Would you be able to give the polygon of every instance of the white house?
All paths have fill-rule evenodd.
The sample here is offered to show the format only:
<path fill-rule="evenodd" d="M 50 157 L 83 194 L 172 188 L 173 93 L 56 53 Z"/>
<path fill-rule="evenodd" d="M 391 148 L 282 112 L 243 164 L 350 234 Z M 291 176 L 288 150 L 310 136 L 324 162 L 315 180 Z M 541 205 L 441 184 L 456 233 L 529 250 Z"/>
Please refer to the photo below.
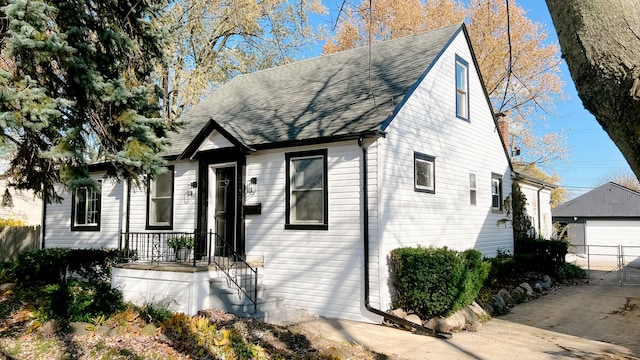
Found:
<path fill-rule="evenodd" d="M 555 231 L 553 226 L 551 204 L 551 191 L 557 188 L 557 185 L 520 173 L 515 173 L 515 180 L 520 186 L 520 190 L 525 196 L 527 200 L 525 207 L 526 212 L 531 222 L 532 231 L 532 235 L 546 239 L 551 239 L 555 237 Z"/>
<path fill-rule="evenodd" d="M 382 321 L 376 309 L 388 310 L 391 302 L 388 274 L 388 255 L 394 248 L 410 246 L 445 246 L 460 250 L 475 248 L 492 257 L 501 249 L 513 251 L 513 230 L 497 223 L 505 217 L 502 200 L 510 194 L 512 172 L 464 25 L 456 25 L 367 47 L 306 60 L 234 78 L 181 117 L 187 126 L 171 138 L 172 146 L 167 149 L 168 171 L 143 189 L 128 188 L 126 183 L 104 179 L 101 164 L 93 167 L 95 179 L 101 179 L 101 189 L 79 188 L 60 204 L 47 205 L 46 246 L 93 247 L 127 246 L 135 250 L 139 260 L 150 260 L 158 265 L 114 269 L 114 285 L 122 288 L 126 298 L 141 302 L 169 297 L 176 300 L 179 309 L 191 313 L 214 304 L 214 270 L 197 266 L 202 259 L 243 258 L 258 266 L 260 286 L 287 305 L 324 316 L 377 322 Z M 186 274 L 161 264 L 172 255 L 166 246 L 166 238 L 177 232 L 193 232 L 197 240 L 193 270 Z M 226 243 L 238 254 L 221 248 Z"/>

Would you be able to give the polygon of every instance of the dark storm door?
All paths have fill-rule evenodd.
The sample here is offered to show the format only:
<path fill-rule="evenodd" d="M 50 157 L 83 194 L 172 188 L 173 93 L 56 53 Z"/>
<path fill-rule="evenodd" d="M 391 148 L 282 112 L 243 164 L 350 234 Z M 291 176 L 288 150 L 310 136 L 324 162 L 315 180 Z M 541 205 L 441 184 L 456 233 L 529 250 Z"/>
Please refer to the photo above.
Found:
<path fill-rule="evenodd" d="M 235 235 L 235 226 L 236 216 L 234 196 L 235 192 L 235 167 L 224 167 L 215 169 L 216 184 L 215 189 L 215 202 L 214 215 L 216 239 L 215 255 L 220 256 L 230 256 L 230 249 L 236 250 Z"/>

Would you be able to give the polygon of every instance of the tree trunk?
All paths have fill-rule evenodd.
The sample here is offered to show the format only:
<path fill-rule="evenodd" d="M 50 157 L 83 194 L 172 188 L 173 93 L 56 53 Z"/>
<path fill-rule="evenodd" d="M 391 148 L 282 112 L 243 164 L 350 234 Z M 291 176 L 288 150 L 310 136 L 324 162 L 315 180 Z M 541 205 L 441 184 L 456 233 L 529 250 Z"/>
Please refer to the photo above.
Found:
<path fill-rule="evenodd" d="M 640 3 L 636 0 L 546 0 L 547 5 L 557 32 L 563 55 L 584 107 L 591 112 L 621 151 L 636 175 L 640 178 Z"/>

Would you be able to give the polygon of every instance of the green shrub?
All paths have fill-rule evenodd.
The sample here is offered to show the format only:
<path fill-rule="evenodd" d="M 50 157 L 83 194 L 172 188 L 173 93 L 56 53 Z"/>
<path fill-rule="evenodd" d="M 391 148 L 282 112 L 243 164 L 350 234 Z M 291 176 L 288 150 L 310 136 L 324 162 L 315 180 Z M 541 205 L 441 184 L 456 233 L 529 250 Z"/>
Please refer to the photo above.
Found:
<path fill-rule="evenodd" d="M 488 276 L 490 271 L 491 265 L 490 263 L 482 260 L 482 255 L 479 251 L 472 249 L 468 249 L 461 254 L 465 265 L 465 270 L 463 278 L 459 288 L 459 293 L 454 302 L 450 312 L 455 312 L 471 304 L 476 299 Z"/>
<path fill-rule="evenodd" d="M 122 251 L 113 249 L 79 249 L 57 248 L 49 248 L 45 249 L 20 253 L 15 264 L 15 276 L 20 283 L 30 283 L 51 284 L 65 281 L 69 273 L 73 274 L 88 281 L 106 282 L 110 280 L 110 272 L 113 265 L 124 260 Z"/>
<path fill-rule="evenodd" d="M 167 244 L 168 247 L 174 249 L 190 249 L 194 247 L 194 238 L 191 236 L 182 235 L 184 236 L 171 237 L 173 238 L 168 239 Z"/>
<path fill-rule="evenodd" d="M 584 269 L 580 268 L 580 267 L 573 264 L 567 263 L 563 263 L 554 275 L 557 281 L 562 283 L 574 280 L 575 279 L 585 279 L 587 275 Z"/>
<path fill-rule="evenodd" d="M 123 307 L 122 295 L 120 291 L 111 288 L 109 283 L 111 267 L 122 259 L 122 252 L 117 250 L 49 248 L 41 250 L 21 253 L 12 267 L 19 285 L 17 289 L 17 295 L 22 301 L 32 303 L 35 309 L 44 320 L 57 319 L 64 322 L 71 321 L 83 321 L 87 322 L 96 317 L 103 315 L 107 317 L 116 312 Z"/>
<path fill-rule="evenodd" d="M 147 303 L 137 311 L 141 314 L 140 315 L 146 322 L 151 323 L 162 324 L 166 320 L 170 318 L 173 314 L 168 308 L 168 304 L 159 304 Z"/>
<path fill-rule="evenodd" d="M 69 280 L 66 284 L 56 283 L 52 284 L 25 286 L 19 287 L 17 295 L 23 301 L 32 303 L 35 309 L 43 320 L 57 319 L 63 322 L 69 322 L 82 321 L 87 322 L 96 317 L 102 315 L 108 317 L 122 309 L 124 305 L 121 292 L 115 289 L 111 289 L 109 283 L 99 282 L 88 282 L 76 280 Z"/>
<path fill-rule="evenodd" d="M 392 281 L 395 291 L 393 303 L 395 307 L 401 307 L 422 317 L 430 317 L 447 314 L 458 310 L 470 304 L 477 296 L 488 274 L 490 265 L 482 260 L 482 256 L 477 250 L 468 250 L 462 253 L 447 248 L 420 247 L 416 248 L 401 248 L 391 251 L 391 261 Z"/>
<path fill-rule="evenodd" d="M 11 262 L 0 262 L 0 284 L 10 282 L 14 282 L 15 280 L 15 273 L 13 267 L 13 263 Z"/>
<path fill-rule="evenodd" d="M 565 262 L 565 258 L 568 251 L 568 242 L 561 240 L 549 240 L 529 237 L 520 239 L 514 242 L 514 258 L 521 271 L 532 271 L 550 274 L 555 273 Z"/>
<path fill-rule="evenodd" d="M 486 261 L 490 262 L 490 271 L 487 279 L 485 283 L 485 286 L 497 288 L 498 287 L 504 287 L 509 285 L 516 281 L 516 277 L 518 273 L 518 267 L 512 255 L 506 251 L 498 250 L 497 256 L 493 258 L 487 258 Z"/>

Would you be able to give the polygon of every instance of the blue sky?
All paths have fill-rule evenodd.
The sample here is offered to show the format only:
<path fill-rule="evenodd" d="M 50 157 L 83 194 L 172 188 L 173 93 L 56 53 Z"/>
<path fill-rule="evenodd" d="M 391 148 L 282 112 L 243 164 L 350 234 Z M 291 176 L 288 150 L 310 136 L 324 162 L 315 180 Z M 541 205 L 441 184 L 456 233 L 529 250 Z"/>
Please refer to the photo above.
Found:
<path fill-rule="evenodd" d="M 546 114 L 547 122 L 547 128 L 540 127 L 535 130 L 538 135 L 548 132 L 556 132 L 563 131 L 567 138 L 568 158 L 557 166 L 557 175 L 561 178 L 560 185 L 567 189 L 569 193 L 569 199 L 580 195 L 608 180 L 611 173 L 631 173 L 630 167 L 616 146 L 595 119 L 583 106 L 577 94 L 566 64 L 562 61 L 561 74 L 564 84 L 564 100 L 558 99 L 552 114 Z M 549 35 L 548 41 L 557 43 L 557 36 L 551 18 L 544 0 L 521 0 L 516 3 L 527 11 L 527 16 L 536 23 L 542 24 Z M 322 0 L 329 11 L 329 15 L 323 17 L 321 21 L 330 27 L 329 23 L 334 20 L 342 0 Z M 321 50 L 318 46 L 318 53 L 313 55 L 319 55 Z M 351 0 L 359 4 L 359 0 Z"/>
<path fill-rule="evenodd" d="M 607 180 L 609 174 L 619 172 L 631 172 L 629 165 L 613 142 L 591 114 L 583 106 L 579 98 L 567 67 L 563 60 L 561 67 L 562 78 L 565 83 L 564 92 L 568 100 L 556 102 L 555 116 L 548 114 L 548 131 L 555 131 L 565 130 L 567 136 L 569 157 L 558 170 L 558 174 L 561 178 L 560 184 L 568 190 L 573 197 L 585 192 Z M 549 33 L 549 41 L 557 42 L 557 37 L 547 6 L 543 0 L 534 0 L 532 1 L 521 1 L 517 3 L 526 10 L 529 18 L 535 22 L 543 24 Z M 547 129 L 537 129 L 542 133 Z"/>

